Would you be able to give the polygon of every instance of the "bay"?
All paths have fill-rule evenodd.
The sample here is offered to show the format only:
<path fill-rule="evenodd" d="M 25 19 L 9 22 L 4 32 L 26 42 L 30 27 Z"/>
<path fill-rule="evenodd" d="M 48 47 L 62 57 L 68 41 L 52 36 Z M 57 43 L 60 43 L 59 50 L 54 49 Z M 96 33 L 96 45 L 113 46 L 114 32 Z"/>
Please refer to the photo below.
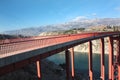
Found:
<path fill-rule="evenodd" d="M 75 52 L 75 56 L 74 54 L 75 58 L 75 71 L 80 73 L 85 74 L 87 73 L 88 75 L 88 53 L 85 53 Z M 93 59 L 92 57 L 93 61 L 93 73 L 95 77 L 100 77 L 100 54 L 96 53 L 93 53 L 93 57 L 92 55 Z M 54 62 L 54 63 L 59 65 L 60 64 L 65 64 L 65 53 L 63 52 L 52 56 L 48 58 L 49 60 Z M 106 77 L 109 77 L 107 76 L 108 72 L 108 54 L 105 54 L 105 69 Z"/>

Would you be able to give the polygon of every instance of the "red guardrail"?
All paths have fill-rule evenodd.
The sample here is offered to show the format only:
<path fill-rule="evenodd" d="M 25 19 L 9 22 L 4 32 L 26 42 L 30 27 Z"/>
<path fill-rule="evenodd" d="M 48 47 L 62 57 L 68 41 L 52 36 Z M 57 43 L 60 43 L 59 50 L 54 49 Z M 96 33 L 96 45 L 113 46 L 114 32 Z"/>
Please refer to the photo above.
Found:
<path fill-rule="evenodd" d="M 67 42 L 75 40 L 89 37 L 93 37 L 99 35 L 110 34 L 117 33 L 115 32 L 100 32 L 102 33 L 98 32 L 93 32 L 95 33 L 85 33 L 79 34 L 65 35 L 55 36 L 40 38 L 42 37 L 37 37 L 25 38 L 21 39 L 23 38 L 17 39 L 9 39 L 0 41 L 1 45 L 0 43 L 0 54 L 3 54 L 8 55 L 6 54 L 14 52 L 18 51 L 25 50 L 29 49 L 27 50 L 34 48 L 34 49 L 36 48 L 40 48 L 49 46 L 58 44 Z"/>

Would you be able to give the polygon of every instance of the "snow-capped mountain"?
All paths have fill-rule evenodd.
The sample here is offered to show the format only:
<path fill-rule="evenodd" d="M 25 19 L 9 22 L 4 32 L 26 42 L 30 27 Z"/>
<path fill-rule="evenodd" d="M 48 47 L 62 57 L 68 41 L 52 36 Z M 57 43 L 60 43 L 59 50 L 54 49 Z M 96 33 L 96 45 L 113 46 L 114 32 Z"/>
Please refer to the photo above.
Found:
<path fill-rule="evenodd" d="M 92 26 L 107 25 L 113 25 L 117 26 L 115 25 L 119 26 L 120 24 L 120 18 L 100 18 L 96 19 L 80 19 L 67 22 L 60 24 L 49 25 L 37 27 L 35 27 L 23 29 L 11 31 L 2 32 L 6 34 L 17 35 L 19 34 L 27 36 L 34 36 L 39 34 L 43 32 L 49 32 L 54 31 L 67 30 L 75 28 L 82 28 L 80 27 L 85 28 Z"/>

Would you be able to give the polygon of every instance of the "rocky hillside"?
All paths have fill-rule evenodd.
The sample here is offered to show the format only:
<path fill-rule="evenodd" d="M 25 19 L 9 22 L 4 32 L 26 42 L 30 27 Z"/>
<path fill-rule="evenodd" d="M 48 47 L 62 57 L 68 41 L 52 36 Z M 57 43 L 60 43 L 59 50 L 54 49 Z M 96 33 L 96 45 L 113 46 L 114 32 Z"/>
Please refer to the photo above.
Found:
<path fill-rule="evenodd" d="M 2 32 L 6 34 L 17 35 L 32 36 L 36 36 L 43 32 L 48 32 L 57 31 L 70 30 L 76 28 L 87 28 L 93 26 L 107 25 L 111 25 L 118 26 L 120 25 L 120 18 L 103 18 L 99 19 L 80 19 L 76 21 L 72 21 L 60 24 L 50 25 L 35 27 L 29 28 L 18 30 L 10 31 Z"/>
<path fill-rule="evenodd" d="M 83 52 L 85 53 L 89 51 L 89 47 L 88 49 L 89 45 L 88 47 L 88 41 L 87 43 L 81 44 L 75 47 L 75 51 L 78 52 L 84 53 Z M 99 54 L 101 50 L 100 44 L 100 40 L 93 40 L 92 43 L 93 53 L 95 53 Z M 108 46 L 108 38 L 105 38 L 105 54 L 108 54 L 109 51 Z"/>
<path fill-rule="evenodd" d="M 55 35 L 59 35 L 70 34 L 74 34 L 81 33 L 85 31 L 85 28 L 76 28 L 69 30 L 57 31 L 47 32 L 43 32 L 38 35 L 40 36 L 44 36 Z"/>

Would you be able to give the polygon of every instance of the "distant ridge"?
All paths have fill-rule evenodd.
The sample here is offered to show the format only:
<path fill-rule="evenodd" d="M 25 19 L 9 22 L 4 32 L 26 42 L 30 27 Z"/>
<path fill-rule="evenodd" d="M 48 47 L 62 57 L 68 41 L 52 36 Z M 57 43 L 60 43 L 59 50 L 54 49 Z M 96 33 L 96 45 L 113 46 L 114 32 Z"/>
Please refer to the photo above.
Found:
<path fill-rule="evenodd" d="M 36 36 L 43 32 L 59 31 L 62 30 L 69 30 L 75 28 L 82 28 L 80 27 L 84 28 L 82 27 L 86 28 L 92 26 L 106 25 L 110 25 L 119 26 L 120 24 L 120 18 L 98 18 L 94 19 L 81 19 L 74 21 L 72 21 L 60 24 L 50 25 L 43 26 L 37 27 L 28 28 L 24 29 L 16 30 L 3 32 L 4 34 L 17 35 L 32 36 Z"/>

